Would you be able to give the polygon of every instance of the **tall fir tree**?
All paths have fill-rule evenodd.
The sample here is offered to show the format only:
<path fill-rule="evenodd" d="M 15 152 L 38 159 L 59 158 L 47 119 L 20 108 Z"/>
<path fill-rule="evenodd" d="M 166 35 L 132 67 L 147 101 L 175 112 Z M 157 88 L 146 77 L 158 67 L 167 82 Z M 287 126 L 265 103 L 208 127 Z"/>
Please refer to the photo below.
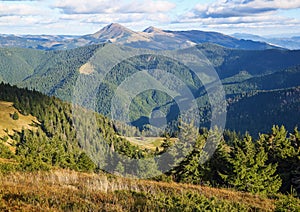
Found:
<path fill-rule="evenodd" d="M 249 192 L 254 193 L 263 193 L 265 194 L 276 193 L 279 189 L 281 185 L 281 181 L 280 177 L 276 173 L 277 164 L 267 164 L 268 156 L 263 147 L 258 145 L 258 146 L 252 141 L 252 137 L 248 134 L 246 134 L 244 140 L 236 140 L 231 150 L 230 155 L 228 159 L 231 169 L 225 174 L 220 173 L 221 176 L 228 185 L 232 186 L 240 190 Z"/>

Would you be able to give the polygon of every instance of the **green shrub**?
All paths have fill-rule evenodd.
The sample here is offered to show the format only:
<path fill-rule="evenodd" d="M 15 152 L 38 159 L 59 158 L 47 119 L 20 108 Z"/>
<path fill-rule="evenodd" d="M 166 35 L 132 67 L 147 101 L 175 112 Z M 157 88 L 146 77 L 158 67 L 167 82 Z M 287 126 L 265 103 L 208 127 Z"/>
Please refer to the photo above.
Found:
<path fill-rule="evenodd" d="M 14 120 L 18 120 L 19 118 L 19 116 L 17 112 L 14 112 L 12 115 L 12 119 Z"/>
<path fill-rule="evenodd" d="M 9 159 L 14 158 L 14 154 L 10 151 L 8 147 L 1 143 L 0 144 L 0 158 L 4 158 Z"/>
<path fill-rule="evenodd" d="M 300 199 L 296 198 L 292 195 L 282 195 L 276 203 L 276 207 L 275 211 L 280 212 L 286 211 L 291 212 L 296 212 L 300 211 Z"/>

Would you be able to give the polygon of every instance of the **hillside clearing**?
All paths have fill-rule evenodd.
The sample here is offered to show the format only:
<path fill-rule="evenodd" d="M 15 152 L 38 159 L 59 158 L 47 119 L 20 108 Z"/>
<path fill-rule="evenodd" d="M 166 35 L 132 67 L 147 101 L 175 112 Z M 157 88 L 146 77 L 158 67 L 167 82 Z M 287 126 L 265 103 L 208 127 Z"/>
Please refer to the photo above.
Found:
<path fill-rule="evenodd" d="M 155 150 L 157 146 L 161 151 L 161 145 L 163 142 L 165 138 L 166 137 L 123 137 L 134 145 L 138 145 L 141 148 L 146 149 Z M 170 138 L 171 142 L 174 142 L 178 139 L 176 138 Z"/>
<path fill-rule="evenodd" d="M 29 129 L 31 130 L 36 129 L 35 125 L 39 123 L 36 117 L 34 117 L 31 115 L 25 116 L 19 113 L 17 109 L 13 107 L 13 103 L 11 102 L 0 101 L 0 138 L 4 139 L 4 137 L 8 137 L 6 143 L 8 145 L 13 149 L 10 145 L 12 141 L 9 137 L 10 136 L 14 134 L 15 132 L 19 132 L 23 129 Z M 10 116 L 16 112 L 18 114 L 19 118 L 15 120 Z"/>

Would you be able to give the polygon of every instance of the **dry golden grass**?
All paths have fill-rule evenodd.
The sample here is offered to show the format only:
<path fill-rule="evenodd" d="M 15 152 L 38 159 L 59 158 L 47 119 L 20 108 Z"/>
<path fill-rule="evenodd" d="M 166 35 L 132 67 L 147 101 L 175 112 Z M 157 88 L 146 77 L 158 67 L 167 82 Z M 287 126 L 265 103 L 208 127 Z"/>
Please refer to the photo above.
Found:
<path fill-rule="evenodd" d="M 23 129 L 21 128 L 33 130 L 37 128 L 33 126 L 33 124 L 37 124 L 39 123 L 36 117 L 34 117 L 31 115 L 25 116 L 19 113 L 17 109 L 13 107 L 13 103 L 9 102 L 0 101 L 0 138 L 2 138 L 6 136 L 13 135 L 15 131 L 19 132 Z M 15 113 L 13 112 L 17 112 L 19 116 L 19 120 L 14 120 L 11 118 L 11 114 Z M 14 148 L 10 145 L 12 141 L 11 139 L 8 139 L 6 143 L 13 152 Z"/>
<path fill-rule="evenodd" d="M 14 159 L 12 159 L 0 158 L 0 163 L 13 164 L 18 164 L 18 162 Z"/>
<path fill-rule="evenodd" d="M 155 150 L 157 146 L 161 151 L 163 149 L 160 147 L 163 142 L 165 138 L 163 137 L 123 137 L 134 145 L 136 145 L 143 149 L 148 149 Z M 178 139 L 174 138 L 169 139 L 173 142 L 174 142 Z"/>
<path fill-rule="evenodd" d="M 19 172 L 1 176 L 0 181 L 0 207 L 12 209 L 29 211 L 44 210 L 57 210 L 59 204 L 65 204 L 69 203 L 81 205 L 98 205 L 102 210 L 115 211 L 124 211 L 124 204 L 119 204 L 121 200 L 114 196 L 114 191 L 124 190 L 128 191 L 143 192 L 151 194 L 161 193 L 172 194 L 174 193 L 184 195 L 189 191 L 196 192 L 209 198 L 214 197 L 218 199 L 234 203 L 241 203 L 255 210 L 264 211 L 273 211 L 275 207 L 274 200 L 247 193 L 233 191 L 228 189 L 220 189 L 203 186 L 184 184 L 160 182 L 145 180 L 129 179 L 111 176 L 103 174 L 93 174 L 81 173 L 73 171 L 63 170 L 54 170 L 49 172 L 45 172 L 25 173 Z M 39 203 L 44 201 L 44 206 Z M 127 199 L 128 203 L 133 200 Z"/>

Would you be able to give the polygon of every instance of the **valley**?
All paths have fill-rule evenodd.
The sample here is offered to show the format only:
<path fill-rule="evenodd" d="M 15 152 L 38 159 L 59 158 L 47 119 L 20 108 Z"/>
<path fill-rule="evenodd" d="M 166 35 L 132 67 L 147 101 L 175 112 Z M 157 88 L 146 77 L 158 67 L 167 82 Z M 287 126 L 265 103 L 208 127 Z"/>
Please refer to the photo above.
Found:
<path fill-rule="evenodd" d="M 198 107 L 205 109 L 200 114 L 200 119 L 205 121 L 200 125 L 207 128 L 210 111 L 205 92 L 205 80 L 211 80 L 207 73 L 199 71 L 199 76 L 195 76 L 187 67 L 167 57 L 154 57 L 148 62 L 147 55 L 156 55 L 161 53 L 149 50 L 143 53 L 138 49 L 114 45 L 100 45 L 88 46 L 75 49 L 59 51 L 48 51 L 20 49 L 0 49 L 2 64 L 0 68 L 1 78 L 5 82 L 39 91 L 47 95 L 54 96 L 66 101 L 78 101 L 80 105 L 94 110 L 110 117 L 111 101 L 115 93 L 121 84 L 129 80 L 131 75 L 143 74 L 142 70 L 149 69 L 147 79 L 143 76 L 145 82 L 139 81 L 141 86 L 151 78 L 151 85 L 160 90 L 155 92 L 150 90 L 142 92 L 134 98 L 129 118 L 132 125 L 141 129 L 150 123 L 150 115 L 154 110 L 160 110 L 167 115 L 168 124 L 178 118 L 178 106 L 170 96 L 175 96 L 179 99 L 184 97 L 177 92 L 185 86 L 190 90 L 197 100 Z M 196 50 L 203 54 L 216 72 L 221 80 L 229 106 L 228 121 L 234 117 L 235 110 L 241 112 L 239 99 L 246 99 L 255 94 L 259 96 L 261 91 L 275 94 L 277 90 L 295 89 L 299 84 L 300 51 L 295 51 L 273 49 L 265 50 L 248 50 L 230 49 L 211 44 L 196 45 Z M 249 131 L 255 134 L 259 131 L 255 127 L 264 131 L 273 125 L 257 121 L 256 124 L 236 125 L 228 123 L 226 128 L 242 132 Z M 298 124 L 299 113 L 295 114 L 294 119 L 279 121 L 283 117 L 275 114 L 274 120 L 278 120 L 277 124 L 284 124 L 291 130 Z M 124 61 L 108 70 L 102 65 L 104 61 L 113 63 L 119 57 L 126 55 L 138 55 Z M 158 78 L 158 73 L 150 70 L 159 69 L 173 76 L 172 83 L 170 79 Z M 158 80 L 165 80 L 166 85 L 152 84 Z M 271 120 L 266 113 L 262 113 L 262 120 Z M 260 98 L 261 104 L 265 105 L 264 99 Z M 167 54 L 177 54 L 175 50 Z M 18 55 L 12 62 L 13 55 Z M 286 110 L 282 103 L 281 110 Z M 182 79 L 182 83 L 174 79 Z M 95 104 L 90 101 L 95 98 Z M 142 64 L 148 63 L 147 68 Z M 245 118 L 248 114 L 241 114 Z M 108 52 L 115 52 L 110 55 Z"/>

